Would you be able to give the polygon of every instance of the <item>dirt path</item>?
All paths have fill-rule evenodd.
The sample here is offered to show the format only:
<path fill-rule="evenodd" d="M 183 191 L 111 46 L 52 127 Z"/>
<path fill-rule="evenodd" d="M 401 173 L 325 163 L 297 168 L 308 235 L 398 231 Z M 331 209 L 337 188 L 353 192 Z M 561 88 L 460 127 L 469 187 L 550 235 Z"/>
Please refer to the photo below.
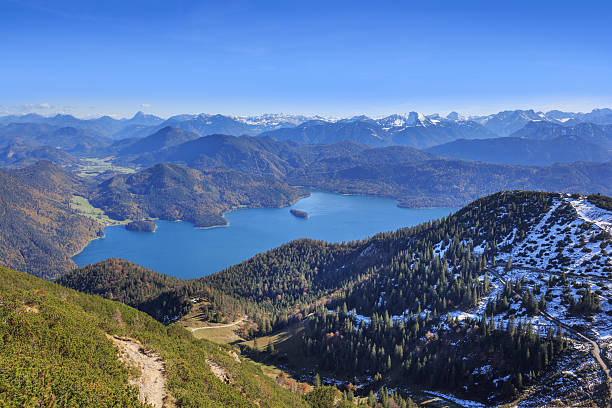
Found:
<path fill-rule="evenodd" d="M 609 403 L 609 407 L 612 408 L 612 378 L 610 375 L 610 369 L 601 357 L 601 351 L 597 342 L 589 338 L 572 327 L 566 324 L 544 311 L 539 311 L 539 315 L 570 332 L 591 346 L 591 353 L 602 370 L 605 374 L 606 380 L 611 397 Z M 506 282 L 494 268 L 487 270 L 495 275 L 505 286 Z M 519 298 L 523 298 L 519 293 L 513 291 Z"/>
<path fill-rule="evenodd" d="M 120 359 L 128 366 L 137 368 L 140 372 L 140 376 L 130 380 L 130 384 L 136 386 L 139 391 L 139 401 L 149 404 L 156 408 L 163 408 L 166 397 L 166 390 L 165 367 L 163 360 L 157 355 L 144 349 L 140 343 L 134 339 L 112 336 L 108 336 L 120 350 Z"/>
<path fill-rule="evenodd" d="M 189 328 L 190 331 L 193 332 L 200 330 L 209 329 L 214 329 L 232 327 L 237 325 L 241 323 L 246 320 L 247 316 L 243 316 L 242 318 L 232 323 L 223 325 L 209 326 L 201 327 Z"/>
<path fill-rule="evenodd" d="M 216 377 L 223 382 L 227 383 L 228 384 L 232 381 L 226 370 L 221 366 L 212 360 L 210 359 L 206 359 L 207 364 L 210 366 L 211 370 Z"/>

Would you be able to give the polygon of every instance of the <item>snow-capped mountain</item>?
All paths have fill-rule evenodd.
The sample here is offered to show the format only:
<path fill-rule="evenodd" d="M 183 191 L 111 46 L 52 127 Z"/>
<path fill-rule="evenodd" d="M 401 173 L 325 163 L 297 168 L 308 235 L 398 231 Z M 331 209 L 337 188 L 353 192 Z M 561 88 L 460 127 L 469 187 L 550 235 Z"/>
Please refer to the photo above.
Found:
<path fill-rule="evenodd" d="M 400 128 L 420 126 L 423 127 L 429 126 L 433 126 L 435 119 L 433 120 L 426 116 L 421 113 L 415 112 L 411 112 L 403 115 L 401 114 L 395 114 L 375 120 L 384 130 L 396 129 Z"/>
<path fill-rule="evenodd" d="M 513 111 L 504 111 L 496 114 L 480 117 L 472 118 L 474 120 L 499 136 L 507 136 L 520 129 L 530 122 L 535 121 L 541 121 L 546 119 L 541 113 L 537 113 L 533 110 L 515 110 Z"/>
<path fill-rule="evenodd" d="M 567 126 L 574 126 L 580 123 L 592 123 L 600 125 L 605 125 L 612 124 L 612 109 L 595 109 L 589 113 L 583 113 L 565 112 L 558 110 L 552 110 L 545 113 L 532 110 L 520 110 L 504 111 L 494 114 L 485 116 L 473 117 L 471 119 L 479 123 L 500 136 L 508 136 L 521 129 L 529 123 L 534 122 L 543 122 Z"/>
<path fill-rule="evenodd" d="M 234 116 L 233 118 L 241 122 L 252 126 L 271 129 L 296 126 L 307 121 L 317 119 L 322 120 L 326 120 L 326 118 L 319 116 L 312 117 L 301 115 L 279 114 L 262 114 L 264 115 L 252 116 Z"/>
<path fill-rule="evenodd" d="M 452 112 L 445 116 L 412 112 L 373 118 L 363 115 L 346 118 L 332 118 L 287 114 L 270 114 L 247 116 L 230 116 L 218 114 L 179 114 L 164 120 L 156 116 L 138 112 L 132 118 L 118 119 L 107 116 L 94 119 L 80 119 L 70 115 L 59 114 L 49 117 L 33 114 L 0 117 L 0 124 L 21 123 L 33 123 L 87 130 L 91 135 L 117 139 L 148 136 L 168 126 L 195 133 L 201 136 L 213 134 L 242 135 L 260 135 L 311 143 L 328 143 L 347 140 L 379 146 L 392 145 L 404 145 L 419 148 L 425 148 L 459 139 L 479 139 L 511 136 L 516 132 L 528 132 L 530 136 L 520 135 L 515 136 L 549 140 L 551 129 L 574 128 L 578 125 L 612 126 L 612 109 L 596 109 L 589 113 L 578 113 L 553 110 L 545 113 L 532 110 L 509 110 L 490 115 L 474 117 L 465 117 L 456 112 Z M 582 132 L 578 136 L 595 143 Z M 564 130 L 554 130 L 554 135 L 563 135 Z M 599 129 L 595 129 L 590 133 L 599 134 Z M 597 136 L 600 142 L 608 138 Z"/>
<path fill-rule="evenodd" d="M 465 121 L 467 118 L 461 115 L 454 111 L 445 116 L 447 117 L 445 118 L 452 121 Z"/>
<path fill-rule="evenodd" d="M 280 140 L 292 140 L 305 143 L 332 143 L 345 140 L 377 146 L 403 145 L 419 148 L 424 148 L 462 138 L 489 138 L 497 136 L 473 120 L 452 120 L 435 115 L 426 116 L 417 112 L 411 112 L 407 114 L 395 114 L 380 118 L 373 119 L 366 116 L 360 116 L 334 121 L 309 121 L 292 128 L 285 128 L 264 132 L 261 136 L 270 136 Z"/>

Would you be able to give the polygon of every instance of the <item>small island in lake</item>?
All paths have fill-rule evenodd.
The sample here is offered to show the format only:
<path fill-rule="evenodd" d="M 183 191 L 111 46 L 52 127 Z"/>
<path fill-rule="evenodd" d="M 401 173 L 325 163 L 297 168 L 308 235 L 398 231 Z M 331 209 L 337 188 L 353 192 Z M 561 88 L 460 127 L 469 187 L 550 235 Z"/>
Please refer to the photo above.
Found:
<path fill-rule="evenodd" d="M 295 216 L 299 218 L 308 218 L 308 214 L 307 212 L 295 209 L 290 209 L 290 213 Z"/>
<path fill-rule="evenodd" d="M 154 232 L 156 231 L 157 225 L 152 221 L 140 220 L 142 221 L 133 221 L 127 224 L 125 228 L 130 231 Z"/>

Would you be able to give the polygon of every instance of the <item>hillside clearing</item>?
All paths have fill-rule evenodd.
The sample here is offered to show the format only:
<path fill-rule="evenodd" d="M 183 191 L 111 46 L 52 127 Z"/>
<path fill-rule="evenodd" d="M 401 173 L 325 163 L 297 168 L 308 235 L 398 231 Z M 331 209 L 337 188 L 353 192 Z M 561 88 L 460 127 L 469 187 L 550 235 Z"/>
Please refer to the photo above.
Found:
<path fill-rule="evenodd" d="M 127 224 L 132 220 L 116 220 L 109 217 L 102 209 L 94 207 L 87 198 L 77 195 L 73 195 L 70 201 L 70 208 L 74 210 L 80 214 L 89 218 L 99 223 L 105 227 L 109 226 Z"/>

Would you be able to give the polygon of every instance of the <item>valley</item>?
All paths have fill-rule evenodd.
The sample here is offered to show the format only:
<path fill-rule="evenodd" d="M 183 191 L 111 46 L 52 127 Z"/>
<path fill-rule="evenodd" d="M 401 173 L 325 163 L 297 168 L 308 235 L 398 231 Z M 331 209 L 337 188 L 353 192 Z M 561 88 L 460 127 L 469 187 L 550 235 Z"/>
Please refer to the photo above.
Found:
<path fill-rule="evenodd" d="M 612 238 L 612 164 L 609 160 L 607 123 L 562 122 L 546 114 L 518 111 L 467 120 L 411 114 L 375 119 L 361 117 L 340 120 L 267 118 L 266 124 L 218 115 L 182 117 L 135 126 L 109 121 L 113 126 L 67 118 L 28 118 L 40 122 L 12 122 L 0 127 L 2 154 L 0 210 L 10 222 L 0 223 L 0 254 L 4 265 L 55 281 L 59 285 L 23 279 L 19 273 L 5 270 L 4 296 L 27 297 L 25 312 L 47 308 L 15 287 L 43 287 L 60 298 L 68 296 L 106 311 L 86 310 L 85 322 L 113 315 L 102 331 L 89 332 L 103 348 L 113 344 L 124 351 L 121 365 L 137 363 L 151 369 L 150 376 L 116 375 L 107 382 L 109 389 L 128 384 L 122 405 L 141 404 L 149 394 L 155 406 L 177 406 L 242 404 L 248 406 L 312 406 L 318 398 L 331 398 L 336 406 L 443 407 L 555 407 L 561 404 L 595 407 L 609 406 L 612 351 Z M 250 133 L 246 135 L 201 134 L 218 122 L 224 131 Z M 81 294 L 69 295 L 62 286 L 108 299 L 106 306 Z M 202 377 L 209 394 L 193 389 L 195 375 Z M 170 338 L 181 338 L 178 350 L 169 346 Z M 199 362 L 197 368 L 183 362 L 186 357 Z M 18 135 L 30 146 L 15 145 Z M 56 123 L 69 120 L 69 131 Z M 250 374 L 235 368 L 245 363 Z M 267 403 L 261 395 L 274 395 Z"/>

